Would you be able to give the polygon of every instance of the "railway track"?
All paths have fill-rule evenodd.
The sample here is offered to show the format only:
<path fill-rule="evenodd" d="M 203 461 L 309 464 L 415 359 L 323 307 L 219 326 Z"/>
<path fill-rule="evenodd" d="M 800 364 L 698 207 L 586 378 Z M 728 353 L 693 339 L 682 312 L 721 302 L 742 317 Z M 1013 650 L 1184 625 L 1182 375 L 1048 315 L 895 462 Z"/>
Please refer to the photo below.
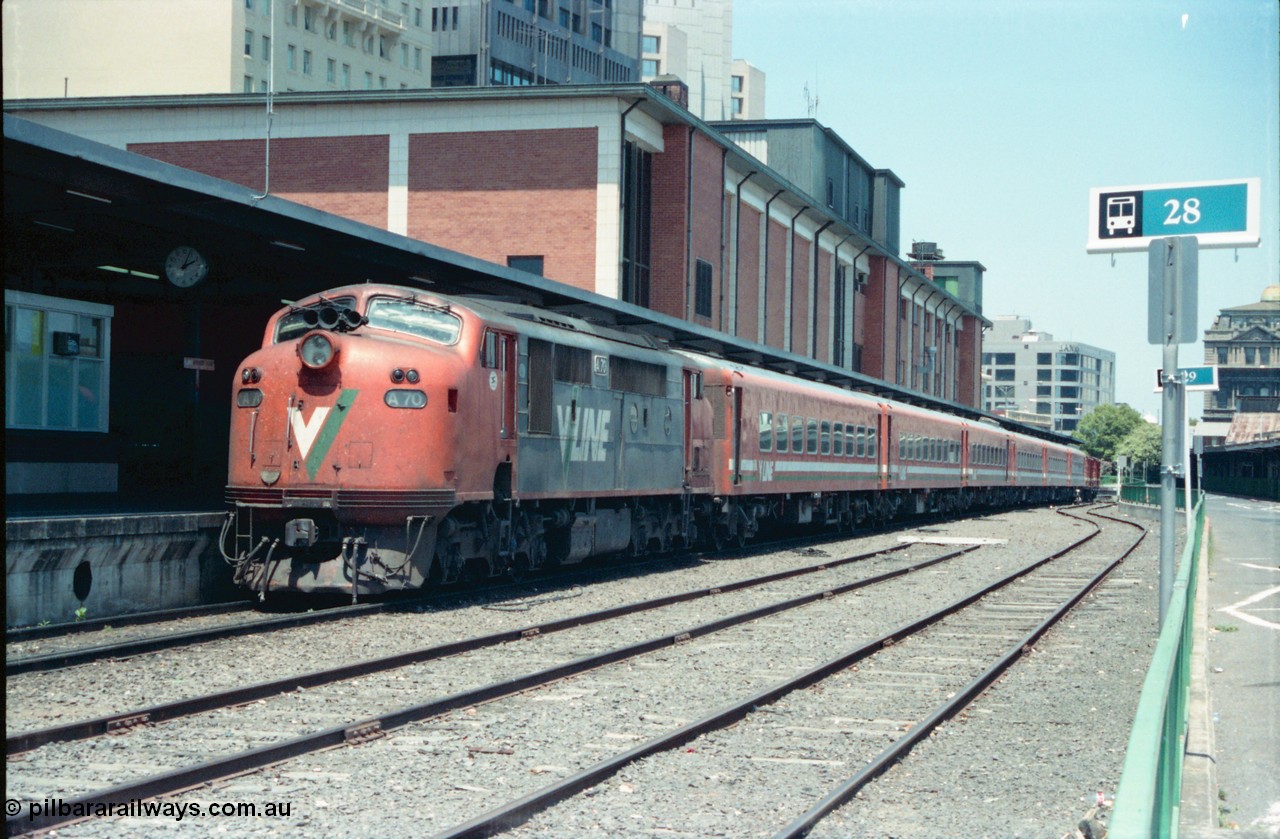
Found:
<path fill-rule="evenodd" d="M 519 583 L 493 582 L 483 586 L 396 597 L 356 604 L 331 605 L 274 615 L 261 613 L 259 605 L 248 601 L 158 611 L 86 621 L 6 630 L 5 677 L 84 665 L 235 638 L 389 612 L 437 608 L 484 593 L 497 597 L 519 588 Z M 709 557 L 733 557 L 742 551 L 732 548 L 714 552 L 688 552 L 618 565 L 595 565 L 542 575 L 541 581 L 562 585 L 584 584 L 615 575 L 641 573 L 647 568 L 660 568 Z M 829 533 L 753 542 L 750 549 L 752 553 L 818 544 L 831 539 Z M 900 530 L 901 522 L 887 527 L 860 531 L 859 537 Z M 76 643 L 76 639 L 91 634 L 94 641 L 111 638 L 101 643 Z M 235 620 L 235 616 L 253 611 L 249 620 Z"/>
<path fill-rule="evenodd" d="M 1094 533 L 989 585 L 829 659 L 808 670 L 582 770 L 569 777 L 436 834 L 437 839 L 487 836 L 523 825 L 544 810 L 575 798 L 622 770 L 646 760 L 642 775 L 686 774 L 691 780 L 682 806 L 664 800 L 662 811 L 666 825 L 697 824 L 698 812 L 712 803 L 698 790 L 708 762 L 684 760 L 684 754 L 734 754 L 746 760 L 805 768 L 806 784 L 773 776 L 772 785 L 814 787 L 813 776 L 831 776 L 830 767 L 862 765 L 856 772 L 832 784 L 823 797 L 776 832 L 775 838 L 806 836 L 815 825 L 900 759 L 939 725 L 964 709 L 1123 561 L 1140 542 L 1145 531 L 1112 560 L 1064 570 L 1056 560 L 1076 552 L 1100 531 Z M 839 755 L 815 743 L 814 733 L 829 737 L 833 707 L 854 724 L 838 731 L 843 737 Z M 551 817 L 531 831 L 539 835 L 558 822 Z M 749 811 L 750 786 L 735 819 Z M 710 832 L 732 831 L 733 824 L 711 825 Z"/>
<path fill-rule="evenodd" d="M 552 682 L 614 662 L 631 659 L 662 648 L 842 593 L 900 577 L 960 556 L 974 549 L 967 547 L 922 560 L 898 562 L 889 570 L 781 601 L 771 598 L 763 605 L 710 622 L 584 657 L 554 663 L 526 675 L 473 688 L 427 703 L 398 708 L 375 718 L 366 718 L 225 757 L 118 785 L 113 789 L 76 796 L 79 804 L 150 797 L 342 743 L 357 742 L 413 721 Z M 838 572 L 844 568 L 905 553 L 905 545 L 822 562 L 796 569 L 545 624 L 442 646 L 338 671 L 319 672 L 302 679 L 289 679 L 170 706 L 142 709 L 133 714 L 22 734 L 9 738 L 6 748 L 11 755 L 25 753 L 39 746 L 97 737 L 112 731 L 136 730 L 128 737 L 108 744 L 114 760 L 143 765 L 118 755 L 124 739 L 143 740 L 149 733 L 157 742 L 174 738 L 174 733 L 156 722 L 297 691 L 300 685 L 313 686 L 512 643 L 649 612 L 710 597 L 724 602 L 747 590 L 807 577 Z M 39 797 L 41 780 L 64 771 L 43 757 L 31 766 L 34 783 L 24 790 L 25 761 L 9 762 L 10 793 Z M 92 748 L 59 757 L 64 766 L 96 765 Z M 10 821 L 10 830 L 49 828 L 59 820 L 47 820 L 23 825 Z M 558 657 L 563 659 L 590 640 L 570 639 Z M 209 721 L 220 728 L 237 723 L 220 717 Z M 187 745 L 195 742 L 190 731 L 178 734 Z M 329 705 L 336 695 L 313 701 L 320 706 Z M 290 706 L 284 712 L 295 717 L 302 712 Z M 69 789 L 67 780 L 58 781 L 62 790 Z M 260 716 L 254 705 L 248 718 Z M 278 729 L 269 734 L 279 740 Z M 142 744 L 142 752 L 155 745 Z M 106 767 L 119 770 L 120 763 Z"/>
<path fill-rule="evenodd" d="M 661 602 L 639 604 L 604 615 L 585 616 L 544 625 L 534 625 L 487 639 L 476 639 L 451 649 L 423 650 L 401 660 L 370 663 L 366 672 L 390 672 L 388 668 L 401 668 L 447 655 L 466 659 L 465 651 L 519 647 L 530 648 L 528 641 L 515 643 L 514 638 L 535 639 L 534 647 L 544 647 L 555 633 L 565 633 L 566 645 L 558 655 L 544 649 L 536 655 L 522 651 L 518 661 L 523 675 L 454 692 L 430 702 L 398 707 L 375 717 L 347 718 L 341 723 L 290 739 L 276 719 L 252 708 L 247 718 L 213 717 L 214 723 L 230 730 L 249 724 L 265 730 L 263 739 L 271 742 L 211 761 L 181 766 L 186 751 L 175 756 L 172 749 L 162 763 L 172 770 L 105 789 L 90 789 L 111 773 L 110 768 L 99 778 L 82 777 L 68 782 L 65 769 L 56 769 L 57 759 L 47 754 L 30 761 L 9 762 L 10 793 L 35 799 L 42 794 L 41 781 L 58 773 L 60 790 L 70 789 L 78 804 L 127 800 L 165 794 L 335 745 L 377 739 L 416 720 L 438 719 L 446 729 L 459 723 L 448 718 L 490 707 L 478 704 L 505 697 L 504 704 L 584 678 L 580 673 L 615 669 L 623 662 L 629 668 L 644 668 L 644 658 L 658 654 L 685 655 L 705 638 L 721 637 L 723 633 L 750 633 L 763 622 L 816 609 L 830 610 L 868 586 L 896 581 L 923 586 L 919 595 L 930 590 L 923 569 L 942 562 L 958 563 L 975 549 L 970 547 L 957 551 L 949 551 L 923 561 L 901 562 L 893 560 L 895 567 L 888 572 L 824 587 L 780 600 L 776 591 L 761 604 L 695 625 L 679 624 L 685 628 L 622 646 L 603 646 L 600 637 L 622 631 L 608 629 L 634 609 L 648 613 L 640 628 L 651 628 L 656 615 L 678 602 L 726 605 L 743 591 L 766 588 L 787 579 L 791 584 L 818 575 L 830 576 L 862 565 L 883 564 L 900 554 L 899 550 L 874 552 L 841 561 L 826 561 L 802 570 L 689 593 L 683 598 L 661 598 Z M 480 835 L 498 826 L 519 823 L 559 798 L 582 791 L 601 776 L 613 773 L 642 756 L 659 754 L 672 748 L 671 744 L 706 735 L 729 722 L 745 719 L 751 709 L 800 690 L 807 679 L 808 684 L 820 683 L 850 665 L 848 654 L 816 667 L 806 668 L 785 683 L 790 687 L 773 686 L 751 694 L 734 707 L 748 711 L 720 711 L 710 716 L 719 721 L 688 723 L 598 765 L 588 766 L 556 786 L 559 792 L 542 792 L 535 801 L 527 801 L 501 815 L 491 815 L 491 823 L 467 825 L 441 835 Z M 169 711 L 152 708 L 150 718 L 99 720 L 75 733 L 28 732 L 7 743 L 10 754 L 35 748 L 39 743 L 63 742 L 62 749 L 72 747 L 68 739 L 97 736 L 96 740 L 74 744 L 75 749 L 103 742 L 115 761 L 153 766 L 157 759 L 151 750 L 159 740 L 182 740 L 191 756 L 205 756 L 213 750 L 216 737 L 201 737 L 192 730 L 176 730 L 157 724 Z M 204 701 L 218 704 L 266 701 L 267 696 L 290 697 L 317 694 L 309 706 L 288 706 L 283 713 L 316 726 L 327 717 L 315 709 L 327 709 L 330 718 L 336 701 L 357 710 L 370 706 L 368 685 L 346 682 L 343 691 L 327 697 L 309 688 L 299 694 L 286 685 L 299 679 L 286 679 L 275 685 L 258 685 L 246 692 Z M 900 646 L 907 637 L 945 619 L 947 615 L 989 595 L 1000 586 L 990 583 L 936 615 L 921 619 L 859 647 L 857 655 L 871 655 L 892 642 L 891 650 Z M 99 765 L 92 750 L 64 754 L 65 766 Z M 11 832 L 55 826 L 60 820 L 27 821 L 11 819 L 8 826 Z M 315 685 L 332 683 L 335 678 L 351 679 L 356 673 L 315 675 Z M 434 676 L 431 689 L 437 692 L 453 684 L 454 677 Z M 136 724 L 135 730 L 126 737 L 101 739 L 103 730 L 127 730 Z M 135 739 L 140 745 L 136 760 L 122 744 Z M 383 691 L 394 706 L 397 693 L 384 679 Z M 1013 580 L 1036 572 L 1030 565 L 1007 577 Z M 507 656 L 496 665 L 510 671 L 516 656 Z M 182 714 L 204 713 L 208 708 L 192 707 Z M 1056 553 L 1061 556 L 1079 547 L 1077 543 Z M 475 669 L 475 660 L 463 663 L 463 669 Z M 578 629 L 590 625 L 593 629 L 585 636 Z M 474 755 L 487 754 L 482 743 Z M 579 653 L 594 646 L 594 652 L 584 656 Z M 1052 561 L 1053 557 L 1045 557 L 1036 566 Z M 533 670 L 538 662 L 549 665 Z M 30 763 L 30 773 L 22 764 Z"/>

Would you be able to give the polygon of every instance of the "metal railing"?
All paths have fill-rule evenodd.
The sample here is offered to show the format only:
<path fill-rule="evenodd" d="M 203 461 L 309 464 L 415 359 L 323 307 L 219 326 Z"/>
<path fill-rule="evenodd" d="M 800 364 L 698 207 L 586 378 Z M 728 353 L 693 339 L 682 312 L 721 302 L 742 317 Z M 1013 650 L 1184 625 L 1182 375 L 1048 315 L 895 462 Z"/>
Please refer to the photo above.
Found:
<path fill-rule="evenodd" d="M 1158 507 L 1161 503 L 1160 497 L 1161 485 L 1140 485 L 1125 485 L 1120 488 L 1120 498 L 1121 502 L 1141 504 Z M 1177 487 L 1175 507 L 1180 510 L 1185 509 L 1186 505 L 1186 490 L 1182 487 Z M 1197 503 L 1203 497 L 1203 493 L 1198 486 L 1195 492 Z"/>
<path fill-rule="evenodd" d="M 1110 839 L 1145 839 L 1149 837 L 1177 838 L 1190 687 L 1190 662 L 1197 575 L 1204 521 L 1204 501 L 1199 502 L 1194 511 L 1194 532 L 1188 535 L 1163 626 L 1140 696 L 1108 830 Z"/>

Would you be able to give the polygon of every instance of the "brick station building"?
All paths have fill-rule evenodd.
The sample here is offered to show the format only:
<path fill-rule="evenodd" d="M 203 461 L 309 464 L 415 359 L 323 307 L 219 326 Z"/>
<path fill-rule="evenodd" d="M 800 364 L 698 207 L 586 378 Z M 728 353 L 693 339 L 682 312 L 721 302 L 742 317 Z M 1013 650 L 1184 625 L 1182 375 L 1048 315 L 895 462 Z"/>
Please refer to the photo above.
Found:
<path fill-rule="evenodd" d="M 767 124 L 731 136 L 693 116 L 679 102 L 683 89 L 628 84 L 276 94 L 267 104 L 260 93 L 7 101 L 5 112 L 70 133 L 227 180 L 350 219 L 638 305 L 761 344 L 869 375 L 941 399 L 980 408 L 981 302 L 961 300 L 899 258 L 898 211 L 902 182 L 887 169 L 874 169 L 829 131 L 813 121 L 788 121 L 785 148 L 772 147 Z M 770 153 L 785 159 L 795 182 L 767 164 Z"/>

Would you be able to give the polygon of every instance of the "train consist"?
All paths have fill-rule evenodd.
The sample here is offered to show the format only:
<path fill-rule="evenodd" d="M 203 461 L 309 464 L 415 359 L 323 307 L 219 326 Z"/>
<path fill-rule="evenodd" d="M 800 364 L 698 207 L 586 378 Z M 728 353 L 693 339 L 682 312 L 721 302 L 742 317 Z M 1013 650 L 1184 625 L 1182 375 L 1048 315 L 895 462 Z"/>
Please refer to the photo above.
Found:
<path fill-rule="evenodd" d="M 694 544 L 744 544 L 766 524 L 811 524 L 845 528 L 907 515 L 1073 499 L 1096 489 L 1099 464 L 1076 449 L 930 410 L 659 345 L 653 340 L 515 304 L 440 296 L 398 286 L 367 284 L 335 289 L 288 306 L 269 319 L 261 348 L 246 359 L 234 387 L 227 498 L 233 506 L 221 544 L 240 584 L 252 590 L 373 594 L 580 562 L 598 555 L 641 555 Z"/>

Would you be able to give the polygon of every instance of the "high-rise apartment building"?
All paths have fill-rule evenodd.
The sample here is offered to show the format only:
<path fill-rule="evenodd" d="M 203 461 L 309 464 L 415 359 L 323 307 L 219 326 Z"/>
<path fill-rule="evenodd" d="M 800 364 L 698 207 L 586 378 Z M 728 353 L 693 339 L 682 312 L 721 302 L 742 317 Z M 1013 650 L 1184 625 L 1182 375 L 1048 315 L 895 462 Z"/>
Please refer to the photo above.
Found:
<path fill-rule="evenodd" d="M 1280 411 L 1280 285 L 1272 285 L 1264 289 L 1259 302 L 1222 309 L 1211 327 L 1204 332 L 1205 363 L 1218 366 L 1218 391 L 1204 393 L 1204 417 L 1205 421 L 1230 421 L 1236 413 L 1269 412 Z"/>
<path fill-rule="evenodd" d="M 1115 355 L 1112 351 L 1076 342 L 1055 341 L 1050 333 L 1033 330 L 1029 319 L 1014 316 L 994 317 L 991 330 L 984 339 L 982 360 L 983 400 L 985 410 L 1017 416 L 1031 414 L 1048 419 L 1055 431 L 1074 432 L 1080 418 L 1099 405 L 1115 403 Z"/>
<path fill-rule="evenodd" d="M 641 76 L 646 82 L 662 76 L 677 76 L 688 88 L 688 107 L 691 113 L 707 121 L 733 120 L 738 101 L 744 111 L 754 100 L 733 96 L 732 20 L 733 0 L 646 0 L 643 11 L 644 17 L 641 57 Z M 763 118 L 763 72 L 749 80 L 760 90 L 760 111 L 750 118 Z M 749 84 L 744 71 L 743 86 Z"/>
<path fill-rule="evenodd" d="M 745 60 L 735 59 L 731 65 L 730 88 L 730 119 L 747 120 L 763 119 L 765 115 L 765 101 L 766 93 L 764 72 Z"/>
<path fill-rule="evenodd" d="M 452 0 L 445 5 L 426 0 L 6 0 L 3 4 L 3 94 L 5 99 L 319 90 L 335 91 L 638 81 L 641 0 Z"/>

